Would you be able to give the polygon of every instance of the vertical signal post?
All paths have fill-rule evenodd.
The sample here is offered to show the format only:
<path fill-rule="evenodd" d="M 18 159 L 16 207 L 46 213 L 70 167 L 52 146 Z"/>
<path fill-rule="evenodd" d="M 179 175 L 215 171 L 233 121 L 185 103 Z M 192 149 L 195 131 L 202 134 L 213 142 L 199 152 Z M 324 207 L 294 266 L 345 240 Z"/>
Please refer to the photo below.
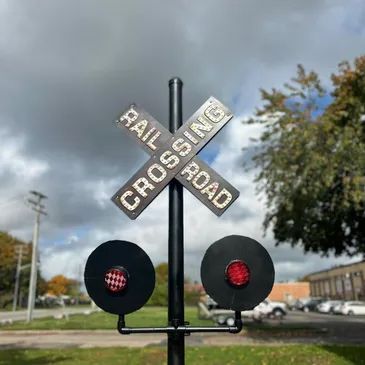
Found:
<path fill-rule="evenodd" d="M 175 179 L 169 184 L 169 222 L 168 245 L 168 316 L 169 324 L 175 328 L 184 325 L 184 233 L 183 210 L 183 186 Z M 174 78 L 169 81 L 169 129 L 173 135 L 182 125 L 182 92 L 183 82 L 178 78 Z M 172 365 L 184 365 L 184 360 L 185 342 L 184 333 L 168 333 L 168 363 Z"/>

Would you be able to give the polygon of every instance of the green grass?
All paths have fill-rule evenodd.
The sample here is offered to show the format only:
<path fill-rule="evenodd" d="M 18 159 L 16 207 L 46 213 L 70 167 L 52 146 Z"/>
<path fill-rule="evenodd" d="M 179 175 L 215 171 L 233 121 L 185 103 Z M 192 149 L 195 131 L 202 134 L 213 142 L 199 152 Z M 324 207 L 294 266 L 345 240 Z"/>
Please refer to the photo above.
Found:
<path fill-rule="evenodd" d="M 198 347 L 186 348 L 186 365 L 197 365 L 291 365 L 361 365 L 365 364 L 365 347 L 344 346 L 289 345 L 291 346 L 266 346 Z M 118 348 L 69 349 L 33 350 L 4 350 L 0 352 L 0 365 L 44 365 L 48 364 L 67 365 L 103 365 L 107 364 L 120 365 L 161 365 L 166 364 L 166 351 L 162 348 L 154 347 L 140 349 Z"/>
<path fill-rule="evenodd" d="M 10 325 L 0 326 L 0 330 L 97 330 L 95 329 L 105 330 L 110 329 L 115 330 L 116 328 L 118 317 L 114 315 L 103 312 L 99 312 L 89 315 L 77 314 L 69 316 L 69 320 L 63 319 L 55 319 L 51 317 L 33 320 L 30 324 L 21 321 Z M 254 336 L 256 335 L 260 336 L 266 334 L 280 336 L 290 336 L 294 335 L 301 336 L 322 332 L 307 325 L 300 325 L 293 323 L 261 323 L 245 322 L 244 327 L 244 333 Z M 163 307 L 144 307 L 138 311 L 126 316 L 126 322 L 127 326 L 165 326 L 167 323 L 167 308 Z M 185 318 L 192 325 L 214 325 L 213 321 L 209 320 L 201 320 L 197 318 L 197 311 L 196 307 L 185 307 Z"/>
<path fill-rule="evenodd" d="M 106 329 L 116 329 L 118 316 L 102 312 L 98 312 L 87 316 L 82 314 L 69 315 L 69 320 L 62 319 L 58 320 L 51 318 L 46 318 L 36 319 L 28 324 L 24 322 L 16 322 L 11 325 L 1 326 L 0 329 L 5 330 L 83 330 Z M 126 316 L 126 326 L 165 326 L 167 323 L 167 308 L 161 307 L 144 307 L 138 311 Z M 199 320 L 197 317 L 197 311 L 196 307 L 185 307 L 185 313 L 186 321 L 190 321 L 192 325 L 211 325 L 213 321 L 207 320 Z"/>

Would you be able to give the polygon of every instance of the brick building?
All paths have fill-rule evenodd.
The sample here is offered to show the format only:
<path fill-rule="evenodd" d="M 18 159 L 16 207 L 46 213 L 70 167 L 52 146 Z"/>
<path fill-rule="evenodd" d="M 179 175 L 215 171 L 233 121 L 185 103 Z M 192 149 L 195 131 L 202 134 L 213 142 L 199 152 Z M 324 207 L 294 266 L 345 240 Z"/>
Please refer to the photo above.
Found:
<path fill-rule="evenodd" d="M 329 298 L 332 299 L 355 300 L 365 300 L 365 260 L 359 262 L 335 267 L 309 274 L 306 277 L 310 284 L 310 296 Z"/>
<path fill-rule="evenodd" d="M 308 282 L 293 282 L 291 283 L 275 283 L 271 292 L 268 299 L 275 301 L 281 301 L 291 303 L 298 299 L 310 297 L 310 290 Z"/>

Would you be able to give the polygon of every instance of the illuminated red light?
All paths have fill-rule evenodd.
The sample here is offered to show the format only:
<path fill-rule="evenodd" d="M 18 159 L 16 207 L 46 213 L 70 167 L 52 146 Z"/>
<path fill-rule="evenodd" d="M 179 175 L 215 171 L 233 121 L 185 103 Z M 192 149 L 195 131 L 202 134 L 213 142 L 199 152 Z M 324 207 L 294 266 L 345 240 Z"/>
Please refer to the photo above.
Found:
<path fill-rule="evenodd" d="M 105 287 L 110 291 L 114 293 L 120 292 L 124 290 L 127 285 L 128 279 L 128 275 L 126 271 L 126 270 L 118 268 L 110 268 L 105 274 L 104 279 Z"/>
<path fill-rule="evenodd" d="M 226 279 L 230 285 L 237 287 L 242 287 L 248 284 L 250 280 L 250 271 L 247 265 L 241 260 L 235 260 L 230 262 L 226 268 L 225 272 L 226 278 Z"/>

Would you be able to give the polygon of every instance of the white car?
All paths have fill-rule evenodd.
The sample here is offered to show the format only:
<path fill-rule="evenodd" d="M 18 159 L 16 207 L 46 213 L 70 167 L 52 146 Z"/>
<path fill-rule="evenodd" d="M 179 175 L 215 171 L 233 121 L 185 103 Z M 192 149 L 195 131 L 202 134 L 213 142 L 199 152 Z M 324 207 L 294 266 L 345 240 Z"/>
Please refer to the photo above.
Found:
<path fill-rule="evenodd" d="M 345 315 L 365 315 L 365 302 L 361 301 L 347 301 L 349 302 L 344 302 L 344 303 L 341 307 L 341 313 Z"/>
<path fill-rule="evenodd" d="M 338 300 L 329 300 L 331 301 L 326 301 L 321 303 L 317 306 L 317 310 L 321 313 L 335 313 L 334 309 L 337 308 L 335 307 L 341 305 L 345 302 Z"/>
<path fill-rule="evenodd" d="M 342 301 L 342 302 L 338 304 L 333 307 L 333 313 L 336 314 L 342 314 L 342 306 L 344 303 L 344 301 Z"/>
<path fill-rule="evenodd" d="M 263 318 L 272 317 L 278 318 L 282 318 L 287 312 L 287 308 L 285 303 L 279 302 L 274 302 L 267 299 L 258 305 L 251 310 L 244 311 L 240 312 L 243 318 L 250 318 L 257 322 L 261 322 Z M 221 309 L 216 309 L 210 312 L 213 312 L 212 317 L 214 321 L 220 325 L 226 324 L 230 326 L 234 326 L 234 312 L 229 310 Z"/>
<path fill-rule="evenodd" d="M 220 309 L 213 309 L 215 310 L 211 310 L 211 317 L 217 324 L 222 325 L 226 324 L 229 326 L 233 326 L 235 322 L 235 315 L 233 311 L 232 310 Z M 252 310 L 242 311 L 241 314 L 242 318 L 249 318 L 255 321 L 260 322 L 262 321 L 262 315 L 258 310 L 254 309 Z"/>
<path fill-rule="evenodd" d="M 270 317 L 272 316 L 276 318 L 282 317 L 287 314 L 287 306 L 285 303 L 281 302 L 272 301 L 268 299 L 266 299 L 254 308 L 256 310 L 263 314 L 265 316 Z"/>

